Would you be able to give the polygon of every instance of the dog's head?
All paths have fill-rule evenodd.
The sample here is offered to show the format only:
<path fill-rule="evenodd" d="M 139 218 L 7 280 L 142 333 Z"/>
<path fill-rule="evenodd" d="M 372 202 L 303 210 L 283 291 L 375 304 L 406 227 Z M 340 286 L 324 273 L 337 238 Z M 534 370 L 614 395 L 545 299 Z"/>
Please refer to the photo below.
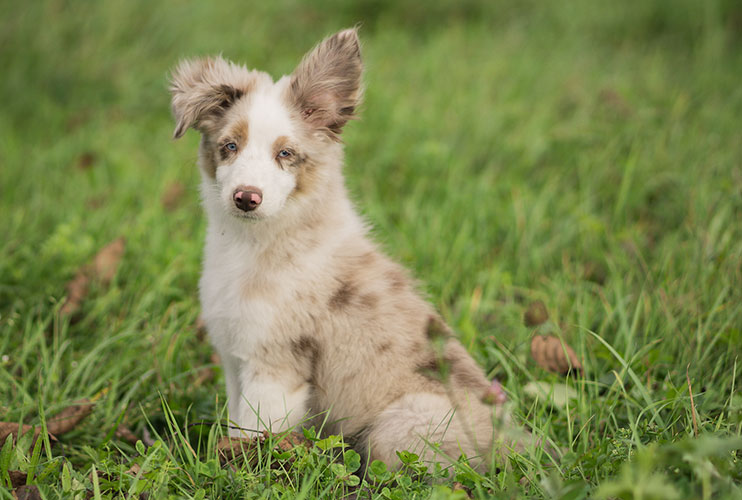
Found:
<path fill-rule="evenodd" d="M 259 219 L 276 215 L 289 203 L 311 192 L 328 177 L 326 170 L 339 162 L 339 136 L 345 123 L 354 116 L 361 99 L 361 79 L 362 67 L 359 42 L 356 30 L 350 29 L 338 33 L 324 40 L 305 56 L 292 74 L 275 82 L 265 73 L 249 70 L 219 57 L 184 61 L 175 70 L 171 84 L 172 106 L 176 121 L 174 137 L 179 138 L 191 127 L 201 132 L 200 165 L 209 186 L 205 195 L 235 217 Z"/>

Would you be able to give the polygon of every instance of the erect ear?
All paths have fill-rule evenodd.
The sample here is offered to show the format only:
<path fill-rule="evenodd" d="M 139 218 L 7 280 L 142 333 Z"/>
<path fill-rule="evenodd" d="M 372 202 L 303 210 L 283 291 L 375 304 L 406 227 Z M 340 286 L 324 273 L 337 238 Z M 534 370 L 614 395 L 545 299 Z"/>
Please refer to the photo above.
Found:
<path fill-rule="evenodd" d="M 219 57 L 213 58 L 195 59 L 182 61 L 173 72 L 170 89 L 172 97 L 172 108 L 176 123 L 174 138 L 181 138 L 189 127 L 194 127 L 203 133 L 207 127 L 248 90 L 248 82 L 243 78 L 239 78 L 247 71 Z"/>
<path fill-rule="evenodd" d="M 291 103 L 301 114 L 303 120 L 316 128 L 328 131 L 333 138 L 337 138 L 343 126 L 348 120 L 353 118 L 362 96 L 362 88 L 361 84 L 362 66 L 359 38 L 356 29 L 347 29 L 331 36 L 323 41 L 304 57 L 292 75 L 289 90 Z"/>

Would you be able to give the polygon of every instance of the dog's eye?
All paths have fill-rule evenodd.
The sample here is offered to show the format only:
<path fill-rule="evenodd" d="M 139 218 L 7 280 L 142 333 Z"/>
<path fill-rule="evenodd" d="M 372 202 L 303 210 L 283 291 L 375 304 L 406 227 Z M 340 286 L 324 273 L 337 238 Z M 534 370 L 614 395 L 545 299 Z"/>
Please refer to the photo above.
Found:
<path fill-rule="evenodd" d="M 280 158 L 287 158 L 291 156 L 291 152 L 289 150 L 283 149 L 281 150 L 280 150 L 277 156 Z"/>
<path fill-rule="evenodd" d="M 226 150 L 234 152 L 235 151 L 237 151 L 237 147 L 236 143 L 232 142 L 228 143 L 223 147 L 226 149 Z"/>

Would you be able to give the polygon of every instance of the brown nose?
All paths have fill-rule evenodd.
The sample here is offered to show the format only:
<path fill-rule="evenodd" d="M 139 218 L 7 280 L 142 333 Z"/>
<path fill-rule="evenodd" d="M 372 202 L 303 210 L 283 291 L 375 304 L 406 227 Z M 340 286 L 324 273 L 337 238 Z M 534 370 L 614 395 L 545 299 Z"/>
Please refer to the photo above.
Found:
<path fill-rule="evenodd" d="M 252 186 L 242 186 L 237 188 L 233 194 L 233 200 L 237 208 L 246 212 L 254 210 L 262 203 L 262 193 L 260 189 Z"/>

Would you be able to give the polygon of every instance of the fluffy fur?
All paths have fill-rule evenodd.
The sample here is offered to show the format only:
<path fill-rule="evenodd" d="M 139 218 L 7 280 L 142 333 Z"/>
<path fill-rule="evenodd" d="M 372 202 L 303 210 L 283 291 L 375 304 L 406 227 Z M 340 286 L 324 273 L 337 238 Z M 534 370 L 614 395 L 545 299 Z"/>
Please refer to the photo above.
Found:
<path fill-rule="evenodd" d="M 343 154 L 339 136 L 345 123 L 354 117 L 362 96 L 362 63 L 357 31 L 347 29 L 328 38 L 306 55 L 292 75 L 274 82 L 266 73 L 251 71 L 217 57 L 183 62 L 174 72 L 171 89 L 177 139 L 191 126 L 202 134 L 198 160 L 202 175 L 202 193 L 208 224 L 200 291 L 202 314 L 211 339 L 223 360 L 231 419 L 240 427 L 255 432 L 269 427 L 274 431 L 290 428 L 314 416 L 329 433 L 342 433 L 373 459 L 397 464 L 396 450 L 413 450 L 429 461 L 458 457 L 462 452 L 472 459 L 503 453 L 513 437 L 492 423 L 505 420 L 501 410 L 481 402 L 491 384 L 430 304 L 421 297 L 406 270 L 386 257 L 367 236 L 367 228 L 348 199 L 342 175 Z M 234 206 L 233 193 L 246 185 L 262 191 L 262 204 L 247 213 Z M 438 452 L 428 443 L 441 443 Z"/>

